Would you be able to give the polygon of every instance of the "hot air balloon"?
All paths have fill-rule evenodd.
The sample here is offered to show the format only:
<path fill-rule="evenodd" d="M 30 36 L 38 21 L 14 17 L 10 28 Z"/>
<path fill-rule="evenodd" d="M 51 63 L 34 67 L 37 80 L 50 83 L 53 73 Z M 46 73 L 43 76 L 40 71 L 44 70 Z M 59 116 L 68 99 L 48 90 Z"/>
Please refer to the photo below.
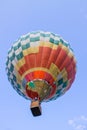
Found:
<path fill-rule="evenodd" d="M 42 114 L 41 105 L 42 102 L 46 102 L 50 101 L 55 100 L 66 92 L 71 86 L 75 78 L 76 70 L 76 61 L 74 56 L 73 51 L 68 42 L 67 42 L 61 37 L 56 34 L 51 33 L 51 32 L 38 31 L 36 32 L 32 32 L 22 36 L 16 41 L 13 44 L 11 48 L 8 53 L 6 64 L 6 70 L 8 78 L 13 87 L 18 93 L 20 95 L 27 99 L 31 100 L 31 104 L 30 107 L 31 111 L 34 116 L 38 116 Z"/>

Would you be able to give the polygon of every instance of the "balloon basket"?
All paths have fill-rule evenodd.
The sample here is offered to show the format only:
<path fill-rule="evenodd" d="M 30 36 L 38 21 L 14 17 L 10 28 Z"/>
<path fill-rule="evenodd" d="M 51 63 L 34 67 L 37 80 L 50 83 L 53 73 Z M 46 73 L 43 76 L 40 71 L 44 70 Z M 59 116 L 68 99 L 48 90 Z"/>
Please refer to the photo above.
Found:
<path fill-rule="evenodd" d="M 34 101 L 32 101 L 31 104 L 30 108 L 33 115 L 34 116 L 40 116 L 41 114 L 41 108 L 40 104 L 38 100 Z"/>

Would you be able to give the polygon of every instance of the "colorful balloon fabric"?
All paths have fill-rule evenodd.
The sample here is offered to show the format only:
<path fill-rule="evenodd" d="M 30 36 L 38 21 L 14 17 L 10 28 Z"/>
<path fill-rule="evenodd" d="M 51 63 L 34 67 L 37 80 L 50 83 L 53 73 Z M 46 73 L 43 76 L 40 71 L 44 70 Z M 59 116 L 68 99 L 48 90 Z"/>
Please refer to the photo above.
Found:
<path fill-rule="evenodd" d="M 37 32 L 32 32 L 25 35 L 21 37 L 15 42 L 13 44 L 11 48 L 8 53 L 6 65 L 6 68 L 8 79 L 12 85 L 13 87 L 19 94 L 27 99 L 34 100 L 32 99 L 38 98 L 41 102 L 43 101 L 47 101 L 54 100 L 65 93 L 71 86 L 75 78 L 76 70 L 76 61 L 74 56 L 73 51 L 68 43 L 59 36 L 50 32 L 47 32 L 39 31 Z"/>

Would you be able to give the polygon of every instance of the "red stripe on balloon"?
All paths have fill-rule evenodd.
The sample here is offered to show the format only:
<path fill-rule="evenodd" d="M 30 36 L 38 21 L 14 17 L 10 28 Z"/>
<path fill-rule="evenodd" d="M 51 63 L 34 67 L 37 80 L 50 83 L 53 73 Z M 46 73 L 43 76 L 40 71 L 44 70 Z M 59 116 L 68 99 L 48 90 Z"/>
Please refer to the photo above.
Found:
<path fill-rule="evenodd" d="M 61 47 L 59 45 L 57 49 L 52 49 L 49 55 L 50 55 L 49 60 L 48 58 L 47 68 L 49 68 L 51 64 L 51 63 L 55 63 L 56 60 L 59 53 L 61 49 Z"/>
<path fill-rule="evenodd" d="M 66 50 L 65 50 L 61 48 L 61 49 L 55 61 L 55 64 L 58 66 L 59 70 L 61 66 L 65 59 L 67 55 L 67 54 Z"/>
<path fill-rule="evenodd" d="M 50 54 L 52 49 L 48 47 L 43 47 L 43 50 L 41 60 L 41 67 L 46 67 L 49 60 Z"/>
<path fill-rule="evenodd" d="M 39 98 L 39 96 L 37 92 L 30 90 L 29 91 L 27 84 L 26 86 L 26 92 L 28 96 L 32 99 Z"/>

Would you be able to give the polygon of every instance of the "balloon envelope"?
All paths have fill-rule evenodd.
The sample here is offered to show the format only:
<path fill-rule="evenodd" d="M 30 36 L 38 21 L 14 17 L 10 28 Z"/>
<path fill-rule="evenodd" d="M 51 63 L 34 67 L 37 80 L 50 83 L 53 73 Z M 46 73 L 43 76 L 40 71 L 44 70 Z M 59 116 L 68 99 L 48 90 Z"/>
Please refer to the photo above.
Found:
<path fill-rule="evenodd" d="M 34 99 L 38 99 L 42 102 L 43 101 L 49 101 L 54 100 L 65 93 L 71 86 L 75 78 L 76 70 L 76 61 L 74 56 L 73 51 L 68 43 L 63 39 L 59 36 L 50 32 L 49 32 L 37 31 L 39 32 L 35 32 L 29 33 L 20 37 L 17 41 L 14 42 L 11 48 L 8 53 L 6 65 L 6 69 L 8 78 L 11 83 L 13 87 L 19 94 L 27 99 L 33 100 Z"/>

